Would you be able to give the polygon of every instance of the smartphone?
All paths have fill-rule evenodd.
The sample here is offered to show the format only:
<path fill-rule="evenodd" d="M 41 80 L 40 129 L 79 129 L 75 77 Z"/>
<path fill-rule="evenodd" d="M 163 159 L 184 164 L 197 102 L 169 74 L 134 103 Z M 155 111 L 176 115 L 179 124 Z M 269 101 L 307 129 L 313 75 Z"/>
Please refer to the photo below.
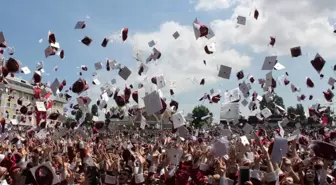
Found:
<path fill-rule="evenodd" d="M 239 169 L 239 181 L 240 185 L 244 185 L 245 183 L 246 182 L 250 180 L 250 171 L 249 167 L 243 166 L 242 165 Z"/>

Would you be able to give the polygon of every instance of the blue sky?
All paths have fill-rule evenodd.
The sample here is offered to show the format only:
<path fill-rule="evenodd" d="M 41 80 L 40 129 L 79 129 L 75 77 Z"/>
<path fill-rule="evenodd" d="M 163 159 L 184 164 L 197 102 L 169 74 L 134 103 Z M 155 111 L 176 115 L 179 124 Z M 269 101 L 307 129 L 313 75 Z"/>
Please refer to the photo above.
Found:
<path fill-rule="evenodd" d="M 35 1 L 7 1 L 2 3 L 3 8 L 3 15 L 9 15 L 1 21 L 1 29 L 4 33 L 9 46 L 14 46 L 16 50 L 14 57 L 33 70 L 37 62 L 44 61 L 45 69 L 49 76 L 44 75 L 44 81 L 53 81 L 56 76 L 61 80 L 66 79 L 69 86 L 79 77 L 77 68 L 81 65 L 87 65 L 91 70 L 83 75 L 89 80 L 93 71 L 93 63 L 100 61 L 105 62 L 106 58 L 112 58 L 131 68 L 136 72 L 136 64 L 132 57 L 132 48 L 130 44 L 124 43 L 110 43 L 106 49 L 100 46 L 103 39 L 113 33 L 120 32 L 121 28 L 128 27 L 130 36 L 140 33 L 147 33 L 156 32 L 160 29 L 160 25 L 173 20 L 184 26 L 190 26 L 196 16 L 205 24 L 210 24 L 213 20 L 230 21 L 242 5 L 233 6 L 227 9 L 217 9 L 209 11 L 195 11 L 197 1 L 193 3 L 179 0 L 162 0 L 158 1 L 150 0 L 140 0 L 136 1 L 128 0 L 118 1 L 102 0 L 98 1 L 80 0 L 67 1 L 63 0 L 55 2 L 37 0 Z M 328 88 L 327 81 L 330 76 L 336 76 L 332 70 L 334 56 L 326 57 L 327 63 L 323 72 L 325 78 L 321 80 L 309 63 L 318 51 L 322 56 L 330 54 L 324 49 L 314 45 L 310 47 L 308 42 L 302 48 L 304 55 L 294 59 L 289 56 L 289 49 L 279 57 L 279 62 L 287 67 L 284 71 L 274 72 L 274 76 L 281 76 L 284 72 L 288 72 L 290 81 L 302 88 L 302 93 L 306 93 L 307 97 L 312 94 L 316 99 L 312 101 L 303 101 L 305 107 L 314 103 L 319 99 L 324 102 L 322 91 Z M 260 71 L 265 56 L 276 54 L 278 45 L 276 42 L 275 48 L 269 48 L 262 51 L 256 51 L 252 43 L 240 42 L 238 36 L 238 40 L 228 42 L 225 48 L 233 49 L 251 58 L 248 68 L 243 68 L 245 75 L 252 74 L 257 78 L 264 78 L 267 71 Z M 203 87 L 197 87 L 179 94 L 174 99 L 180 102 L 182 108 L 188 113 L 194 106 L 199 104 L 198 99 L 212 88 L 218 89 L 222 91 L 229 90 L 237 86 L 237 81 L 234 72 L 229 80 L 218 79 L 211 84 L 207 84 Z M 65 60 L 61 60 L 56 56 L 45 59 L 44 50 L 47 46 L 47 35 L 49 30 L 55 33 L 57 40 L 65 51 Z M 286 106 L 297 104 L 296 97 L 290 90 L 290 86 L 284 87 L 279 86 L 275 91 L 284 98 Z M 91 17 L 87 20 L 87 27 L 83 30 L 73 30 L 77 21 L 84 20 L 87 15 Z M 273 34 L 268 30 L 262 31 L 258 34 L 263 36 L 261 42 L 267 47 L 269 37 Z M 116 72 L 104 72 L 100 78 L 107 80 L 114 78 L 121 81 Z M 315 83 L 316 87 L 312 89 L 307 89 L 305 82 L 305 76 L 310 76 Z M 88 47 L 79 42 L 86 35 L 93 39 L 92 45 Z M 217 116 L 220 106 L 206 104 Z M 282 39 L 283 34 L 278 37 L 279 48 L 287 39 L 294 40 L 290 38 Z M 289 31 L 290 37 L 298 35 L 292 31 L 300 32 L 300 27 Z M 226 36 L 228 30 L 219 30 L 214 34 Z M 267 20 L 267 16 L 272 16 L 266 13 L 261 15 L 260 21 Z M 292 47 L 299 46 L 305 38 L 299 38 L 300 42 L 293 43 Z M 256 84 L 252 86 L 256 91 L 261 93 L 260 85 Z M 56 65 L 60 68 L 57 72 L 51 71 Z M 263 26 L 273 27 L 265 22 Z M 28 75 L 23 78 L 30 79 L 32 75 Z M 240 33 L 245 28 L 238 27 Z M 43 43 L 37 42 L 43 37 Z M 245 17 L 250 13 L 245 11 Z M 200 61 L 184 61 L 188 62 L 202 62 Z M 322 46 L 325 41 L 321 38 Z M 161 38 L 154 38 L 159 42 Z M 254 24 L 253 20 L 248 24 Z M 223 40 L 220 44 L 226 44 Z M 241 70 L 237 67 L 235 71 Z M 221 59 L 225 63 L 225 58 Z M 310 53 L 307 57 L 306 53 Z"/>

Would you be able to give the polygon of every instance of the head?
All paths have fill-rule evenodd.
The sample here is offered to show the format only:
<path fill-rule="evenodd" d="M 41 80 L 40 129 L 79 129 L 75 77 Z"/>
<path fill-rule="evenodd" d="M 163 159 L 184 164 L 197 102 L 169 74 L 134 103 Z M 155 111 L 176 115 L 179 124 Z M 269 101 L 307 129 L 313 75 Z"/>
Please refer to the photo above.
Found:
<path fill-rule="evenodd" d="M 288 172 L 288 170 L 292 165 L 291 160 L 287 158 L 283 158 L 282 165 L 281 166 L 281 170 L 284 171 Z"/>
<path fill-rule="evenodd" d="M 311 168 L 309 168 L 305 170 L 305 181 L 310 182 L 314 182 L 315 178 L 315 170 Z"/>
<path fill-rule="evenodd" d="M 294 181 L 292 177 L 285 177 L 283 181 L 282 180 L 281 185 L 291 185 L 295 182 Z"/>
<path fill-rule="evenodd" d="M 131 177 L 131 173 L 132 175 L 131 169 L 129 167 L 125 167 L 125 168 L 121 170 L 118 177 L 119 183 L 127 183 L 127 182 Z"/>

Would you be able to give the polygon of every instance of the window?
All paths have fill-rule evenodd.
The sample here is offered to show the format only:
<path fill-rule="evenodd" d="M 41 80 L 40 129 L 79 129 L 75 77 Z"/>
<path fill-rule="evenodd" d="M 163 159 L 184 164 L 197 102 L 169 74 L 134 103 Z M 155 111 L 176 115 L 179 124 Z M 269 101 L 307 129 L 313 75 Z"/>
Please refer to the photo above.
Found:
<path fill-rule="evenodd" d="M 12 119 L 15 119 L 16 117 L 15 113 L 12 117 Z"/>
<path fill-rule="evenodd" d="M 14 104 L 13 107 L 16 108 L 17 108 L 17 104 Z"/>
<path fill-rule="evenodd" d="M 10 102 L 8 102 L 7 105 L 7 107 L 10 107 Z"/>

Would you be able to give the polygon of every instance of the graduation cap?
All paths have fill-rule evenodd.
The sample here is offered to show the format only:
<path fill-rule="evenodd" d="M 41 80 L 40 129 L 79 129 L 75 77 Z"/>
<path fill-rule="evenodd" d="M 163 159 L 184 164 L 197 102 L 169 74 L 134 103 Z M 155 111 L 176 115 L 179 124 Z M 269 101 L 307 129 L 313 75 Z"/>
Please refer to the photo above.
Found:
<path fill-rule="evenodd" d="M 151 80 L 151 81 L 153 84 L 157 84 L 157 78 L 156 77 L 152 77 Z"/>
<path fill-rule="evenodd" d="M 291 55 L 293 57 L 298 57 L 302 55 L 301 49 L 299 45 L 298 47 L 294 47 L 290 49 Z"/>
<path fill-rule="evenodd" d="M 91 44 L 92 40 L 90 37 L 86 36 L 80 41 L 85 45 L 88 46 Z"/>
<path fill-rule="evenodd" d="M 44 50 L 45 56 L 46 58 L 50 56 L 54 56 L 56 53 L 56 49 L 50 46 L 48 46 L 47 48 L 46 46 L 45 52 Z"/>
<path fill-rule="evenodd" d="M 328 143 L 321 141 L 313 140 L 315 141 L 312 141 L 310 146 L 308 147 L 312 149 L 317 157 L 321 157 L 321 158 L 333 161 L 336 160 L 336 146 L 330 143 Z"/>
<path fill-rule="evenodd" d="M 140 77 L 141 75 L 144 71 L 144 66 L 142 64 L 139 68 L 138 74 L 139 74 Z"/>
<path fill-rule="evenodd" d="M 151 58 L 155 61 L 161 58 L 161 54 L 162 55 L 160 51 L 155 48 L 153 48 L 153 51 L 151 55 Z"/>
<path fill-rule="evenodd" d="M 62 60 L 64 59 L 64 50 L 62 49 L 59 55 Z"/>
<path fill-rule="evenodd" d="M 237 73 L 236 75 L 238 80 L 240 80 L 244 78 L 244 74 L 242 70 L 238 72 Z M 252 81 L 251 83 L 253 83 Z"/>
<path fill-rule="evenodd" d="M 67 93 L 66 92 L 65 97 L 68 102 L 69 98 L 70 100 L 72 96 Z"/>
<path fill-rule="evenodd" d="M 104 38 L 104 39 L 101 45 L 102 47 L 106 47 L 109 41 L 109 39 L 108 38 Z"/>
<path fill-rule="evenodd" d="M 52 185 L 58 183 L 59 180 L 58 179 L 54 171 L 51 166 L 50 162 L 46 162 L 36 167 L 30 169 L 35 179 L 37 184 Z"/>
<path fill-rule="evenodd" d="M 284 78 L 284 84 L 285 86 L 289 84 L 291 82 L 286 78 Z"/>
<path fill-rule="evenodd" d="M 233 68 L 228 66 L 222 65 L 220 65 L 220 70 L 219 68 L 218 76 L 225 79 L 230 79 L 232 69 Z"/>
<path fill-rule="evenodd" d="M 314 83 L 313 82 L 310 78 L 306 77 L 306 83 L 308 87 L 313 88 L 314 87 Z"/>
<path fill-rule="evenodd" d="M 55 120 L 57 120 L 60 115 L 58 112 L 54 112 L 50 114 L 49 113 L 48 119 Z"/>
<path fill-rule="evenodd" d="M 89 88 L 87 82 L 83 79 L 78 79 L 72 86 L 72 92 L 76 93 L 80 93 L 88 89 Z"/>
<path fill-rule="evenodd" d="M 2 75 L 5 77 L 7 77 L 9 73 L 8 70 L 9 69 L 5 66 L 3 66 L 1 67 Z"/>
<path fill-rule="evenodd" d="M 138 91 L 134 91 L 132 94 L 132 98 L 137 104 L 138 102 Z"/>
<path fill-rule="evenodd" d="M 110 60 L 107 60 L 106 63 L 106 70 L 109 71 L 110 71 Z"/>
<path fill-rule="evenodd" d="M 58 88 L 60 92 L 61 91 L 62 91 L 64 87 L 65 85 L 66 87 L 66 80 L 63 80 L 61 84 L 59 86 Z"/>
<path fill-rule="evenodd" d="M 170 89 L 170 95 L 173 96 L 174 94 L 174 90 L 172 89 Z"/>
<path fill-rule="evenodd" d="M 277 84 L 275 79 L 273 78 L 272 77 L 272 82 L 271 86 L 274 90 L 275 89 Z"/>
<path fill-rule="evenodd" d="M 257 20 L 259 16 L 259 13 L 257 9 L 255 9 L 254 14 L 254 18 Z"/>
<path fill-rule="evenodd" d="M 53 44 L 51 43 L 55 44 L 56 43 L 56 39 L 55 34 L 49 31 L 48 34 L 48 40 L 49 44 Z"/>
<path fill-rule="evenodd" d="M 19 110 L 21 114 L 26 115 L 28 112 L 28 107 L 24 105 L 22 105 Z"/>
<path fill-rule="evenodd" d="M 120 69 L 118 73 L 120 77 L 124 79 L 125 80 L 127 80 L 129 76 L 130 76 L 132 72 L 131 71 L 128 67 L 124 66 L 124 67 Z"/>
<path fill-rule="evenodd" d="M 219 94 L 216 95 L 211 98 L 210 104 L 211 103 L 218 103 L 220 101 L 221 95 Z"/>
<path fill-rule="evenodd" d="M 211 43 L 213 44 L 207 45 L 205 46 L 204 49 L 207 54 L 213 54 L 215 51 L 215 43 Z"/>
<path fill-rule="evenodd" d="M 85 21 L 78 21 L 75 26 L 75 29 L 83 29 L 87 26 L 86 25 Z"/>
<path fill-rule="evenodd" d="M 298 99 L 303 101 L 304 99 L 305 101 L 306 96 L 304 94 L 300 94 L 302 95 L 298 96 Z"/>
<path fill-rule="evenodd" d="M 309 100 L 312 100 L 313 99 L 313 95 L 310 95 L 309 98 Z"/>
<path fill-rule="evenodd" d="M 270 44 L 273 48 L 274 44 L 275 46 L 276 38 L 271 36 L 270 39 L 269 46 Z"/>
<path fill-rule="evenodd" d="M 118 92 L 116 92 L 114 96 L 114 99 L 116 103 L 119 107 L 122 107 L 126 105 L 126 101 L 124 96 L 118 96 Z"/>
<path fill-rule="evenodd" d="M 180 35 L 178 31 L 174 32 L 173 36 L 175 40 L 176 39 L 180 36 Z"/>
<path fill-rule="evenodd" d="M 178 110 L 179 103 L 177 101 L 173 100 L 172 99 L 169 105 L 170 107 L 174 107 L 173 110 L 176 111 Z"/>
<path fill-rule="evenodd" d="M 200 83 L 200 85 L 204 85 L 205 83 L 205 79 L 203 78 Z"/>
<path fill-rule="evenodd" d="M 321 56 L 317 53 L 314 59 L 310 61 L 312 62 L 311 63 L 314 69 L 320 74 L 320 73 L 324 66 L 326 62 Z"/>
<path fill-rule="evenodd" d="M 35 83 L 40 83 L 42 80 L 41 72 L 39 71 L 35 71 L 33 77 L 34 84 Z"/>
<path fill-rule="evenodd" d="M 121 36 L 123 41 L 127 41 L 126 40 L 128 36 L 128 28 L 123 28 L 121 31 Z"/>
<path fill-rule="evenodd" d="M 8 47 L 7 49 L 7 53 L 10 55 L 14 55 L 15 51 L 15 48 L 13 47 Z"/>
<path fill-rule="evenodd" d="M 333 92 L 329 89 L 327 91 L 323 91 L 324 96 L 327 101 L 330 102 L 331 102 L 334 96 Z"/>
<path fill-rule="evenodd" d="M 251 75 L 250 74 L 248 78 L 251 83 L 254 83 L 255 81 L 254 77 Z"/>
<path fill-rule="evenodd" d="M 162 109 L 158 112 L 161 114 L 163 114 L 165 111 L 167 107 L 167 105 L 164 99 L 162 97 L 161 99 Z"/>
<path fill-rule="evenodd" d="M 23 98 L 21 96 L 19 99 L 18 97 L 17 104 L 21 106 L 22 106 L 23 102 Z"/>
<path fill-rule="evenodd" d="M 35 135 L 35 131 L 33 130 L 28 130 L 27 133 L 27 135 L 31 137 Z"/>
<path fill-rule="evenodd" d="M 200 23 L 197 19 L 197 17 L 194 21 L 193 25 L 194 31 L 194 33 L 197 40 L 199 37 L 203 37 L 207 35 L 208 35 L 209 31 L 209 28 L 206 26 Z"/>
<path fill-rule="evenodd" d="M 241 25 L 245 25 L 246 23 L 246 17 L 242 16 L 239 15 L 237 18 L 237 24 Z"/>
<path fill-rule="evenodd" d="M 99 80 L 95 78 L 95 79 L 92 80 L 92 84 L 95 85 L 100 85 L 101 84 Z"/>
<path fill-rule="evenodd" d="M 0 35 L 0 48 L 6 48 L 7 47 L 7 43 L 3 33 L 1 30 Z"/>
<path fill-rule="evenodd" d="M 15 59 L 10 57 L 7 61 L 5 66 L 7 67 L 7 71 L 10 73 L 15 73 L 19 71 L 20 69 L 19 62 Z"/>

